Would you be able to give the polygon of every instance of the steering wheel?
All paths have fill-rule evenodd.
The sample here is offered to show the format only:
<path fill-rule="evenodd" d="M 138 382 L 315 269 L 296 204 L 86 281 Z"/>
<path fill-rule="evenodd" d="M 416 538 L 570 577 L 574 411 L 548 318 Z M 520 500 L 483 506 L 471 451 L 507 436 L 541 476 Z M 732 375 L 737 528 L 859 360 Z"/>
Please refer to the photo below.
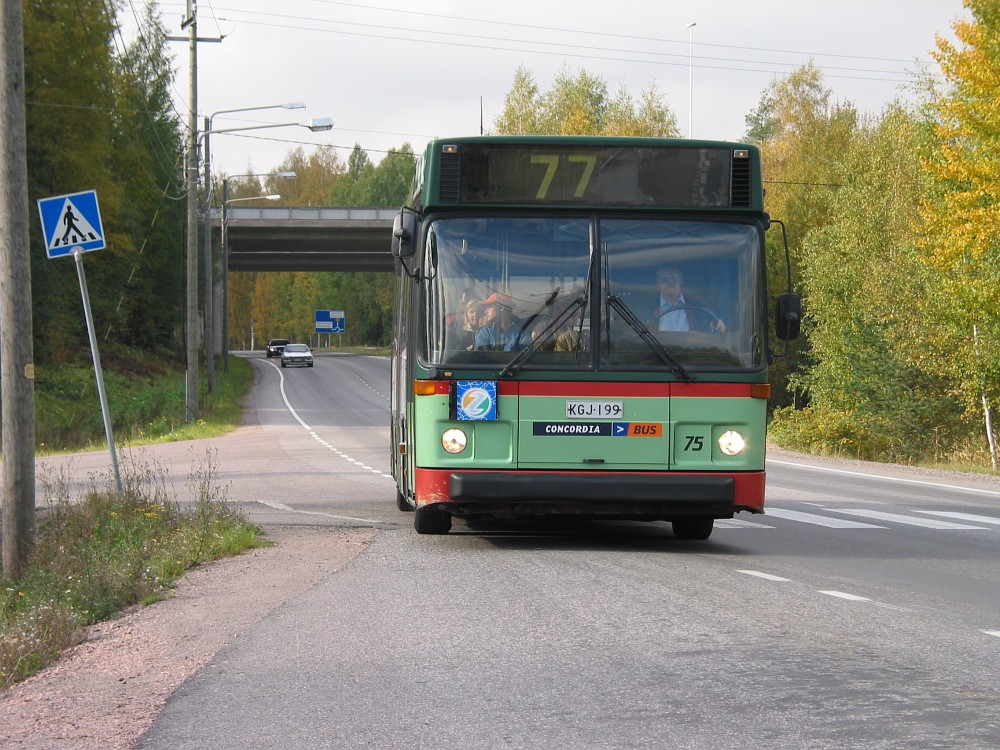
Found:
<path fill-rule="evenodd" d="M 661 317 L 669 313 L 680 310 L 688 311 L 693 319 L 697 320 L 697 316 L 702 316 L 709 321 L 708 331 L 721 333 L 725 331 L 725 325 L 721 319 L 711 310 L 707 308 L 699 306 L 684 304 L 679 304 L 663 309 L 656 314 L 654 318 L 654 328 L 659 328 L 659 321 Z M 696 324 L 693 330 L 701 330 Z"/>

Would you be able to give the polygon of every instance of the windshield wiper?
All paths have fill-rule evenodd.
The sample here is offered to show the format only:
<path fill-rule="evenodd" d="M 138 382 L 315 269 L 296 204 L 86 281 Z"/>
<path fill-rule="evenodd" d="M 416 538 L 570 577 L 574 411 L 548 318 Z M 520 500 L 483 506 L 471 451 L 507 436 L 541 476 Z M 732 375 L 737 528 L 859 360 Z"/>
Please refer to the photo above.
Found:
<path fill-rule="evenodd" d="M 551 321 L 525 349 L 520 350 L 498 374 L 497 379 L 502 379 L 517 372 L 524 363 L 548 341 L 561 327 L 575 309 L 586 305 L 587 295 L 583 295 L 571 301 L 562 312 Z M 537 313 L 531 319 L 537 318 Z"/>
<path fill-rule="evenodd" d="M 632 310 L 620 297 L 608 294 L 605 299 L 621 316 L 625 321 L 653 351 L 670 370 L 685 382 L 691 382 L 693 379 L 689 372 L 684 368 L 656 338 L 646 325 L 638 318 Z"/>

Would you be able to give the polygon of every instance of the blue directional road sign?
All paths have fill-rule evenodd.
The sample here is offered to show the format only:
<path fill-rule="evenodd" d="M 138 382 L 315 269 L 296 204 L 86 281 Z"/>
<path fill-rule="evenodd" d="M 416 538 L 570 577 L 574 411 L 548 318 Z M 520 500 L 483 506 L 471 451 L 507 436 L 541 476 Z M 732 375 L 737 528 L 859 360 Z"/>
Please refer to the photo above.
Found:
<path fill-rule="evenodd" d="M 94 251 L 106 247 L 96 191 L 87 191 L 37 200 L 48 258 L 70 255 L 76 247 L 84 251 Z"/>
<path fill-rule="evenodd" d="M 346 330 L 346 320 L 344 310 L 315 310 L 315 333 L 344 333 Z"/>

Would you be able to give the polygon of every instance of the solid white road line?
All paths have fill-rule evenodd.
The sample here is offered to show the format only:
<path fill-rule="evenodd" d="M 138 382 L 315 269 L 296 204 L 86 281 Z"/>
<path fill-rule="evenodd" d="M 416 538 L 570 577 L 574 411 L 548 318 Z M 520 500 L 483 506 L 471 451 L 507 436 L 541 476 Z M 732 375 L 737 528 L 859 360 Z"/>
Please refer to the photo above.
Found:
<path fill-rule="evenodd" d="M 876 474 L 824 467 L 773 459 L 767 459 L 767 463 L 790 466 L 824 472 L 878 479 L 888 481 L 918 485 L 943 488 L 990 495 L 1000 497 L 1000 491 L 968 487 L 928 481 L 880 475 Z"/>
<path fill-rule="evenodd" d="M 383 523 L 378 520 L 332 514 L 315 511 L 311 511 L 296 509 L 278 502 L 265 500 L 258 500 L 259 503 L 277 510 L 305 515 L 321 516 L 334 519 L 364 523 L 373 524 Z"/>

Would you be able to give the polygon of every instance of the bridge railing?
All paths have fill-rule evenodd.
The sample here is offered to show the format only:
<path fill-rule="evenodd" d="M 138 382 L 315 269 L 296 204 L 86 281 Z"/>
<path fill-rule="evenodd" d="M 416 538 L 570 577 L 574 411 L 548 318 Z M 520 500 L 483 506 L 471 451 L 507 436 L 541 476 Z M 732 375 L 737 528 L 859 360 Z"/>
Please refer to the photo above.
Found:
<path fill-rule="evenodd" d="M 242 206 L 227 208 L 228 221 L 251 220 L 274 221 L 392 221 L 400 208 L 374 207 L 305 207 L 283 206 Z M 212 208 L 209 215 L 217 223 L 221 218 L 221 208 Z"/>

